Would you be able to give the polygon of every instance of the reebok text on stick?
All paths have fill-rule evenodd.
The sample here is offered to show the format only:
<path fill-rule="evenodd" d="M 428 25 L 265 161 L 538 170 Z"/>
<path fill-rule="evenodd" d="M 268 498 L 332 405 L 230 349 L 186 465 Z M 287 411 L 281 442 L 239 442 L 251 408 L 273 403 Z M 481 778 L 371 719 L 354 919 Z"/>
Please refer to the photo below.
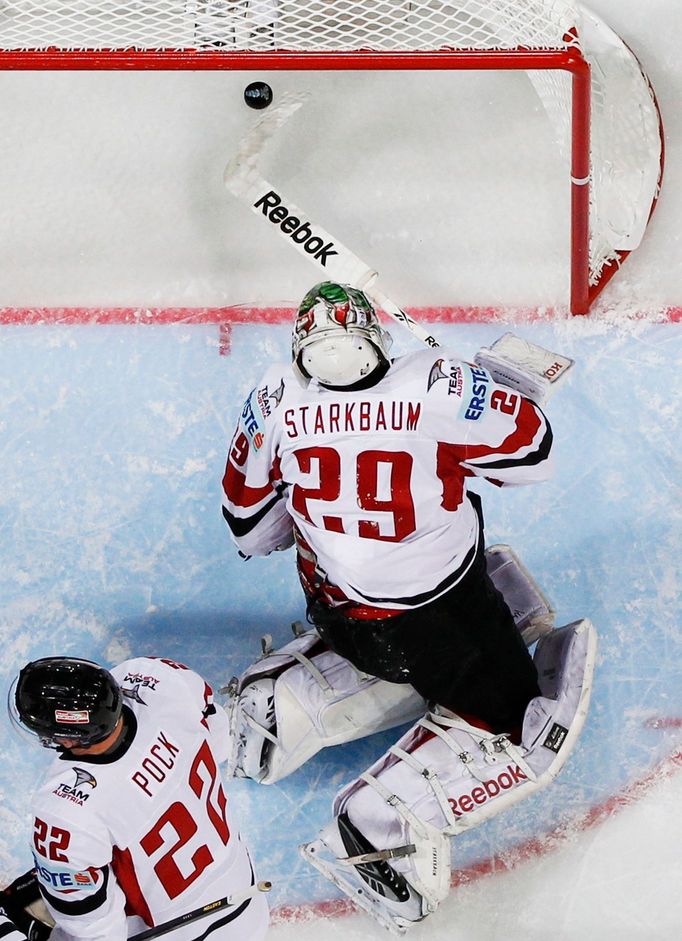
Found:
<path fill-rule="evenodd" d="M 338 255 L 338 251 L 334 249 L 332 240 L 325 243 L 323 238 L 315 234 L 309 221 L 303 221 L 295 215 L 290 214 L 289 210 L 282 203 L 282 199 L 273 189 L 254 202 L 254 209 L 260 209 L 263 215 L 276 225 L 297 244 L 302 246 L 305 251 L 319 261 L 322 266 L 326 266 L 327 259 L 333 255 Z"/>

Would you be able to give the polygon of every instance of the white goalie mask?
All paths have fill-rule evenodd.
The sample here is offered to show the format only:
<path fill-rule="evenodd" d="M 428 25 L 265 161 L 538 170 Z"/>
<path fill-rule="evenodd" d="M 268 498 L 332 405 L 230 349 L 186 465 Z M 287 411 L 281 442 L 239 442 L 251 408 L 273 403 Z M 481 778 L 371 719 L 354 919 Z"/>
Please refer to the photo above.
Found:
<path fill-rule="evenodd" d="M 292 341 L 293 367 L 306 384 L 312 377 L 323 385 L 341 388 L 351 386 L 369 376 L 379 366 L 390 365 L 388 352 L 392 341 L 390 335 L 382 328 L 372 305 L 364 293 L 356 288 L 331 282 L 323 282 L 312 288 L 305 296 L 297 312 Z"/>

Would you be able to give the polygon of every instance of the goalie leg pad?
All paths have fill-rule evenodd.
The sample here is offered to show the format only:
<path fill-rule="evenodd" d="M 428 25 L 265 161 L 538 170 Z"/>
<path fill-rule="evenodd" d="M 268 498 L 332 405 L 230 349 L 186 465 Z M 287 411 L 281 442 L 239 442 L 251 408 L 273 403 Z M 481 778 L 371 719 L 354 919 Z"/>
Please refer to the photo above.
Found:
<path fill-rule="evenodd" d="M 596 650 L 596 634 L 590 621 L 582 620 L 547 633 L 539 640 L 535 655 L 542 694 L 530 702 L 525 713 L 521 745 L 514 745 L 507 736 L 481 731 L 447 710 L 437 709 L 425 716 L 363 774 L 340 791 L 333 803 L 334 820 L 324 829 L 316 842 L 302 848 L 305 856 L 349 894 L 361 890 L 372 902 L 363 907 L 383 924 L 398 930 L 432 912 L 447 892 L 449 880 L 449 854 L 439 851 L 437 836 L 445 840 L 475 826 L 529 795 L 555 778 L 575 744 L 587 714 Z M 356 865 L 349 865 L 336 834 L 343 814 L 377 852 L 395 853 L 390 863 L 422 900 L 420 910 L 403 906 L 403 914 L 397 914 L 395 903 L 388 905 L 380 890 L 368 883 Z M 425 863 L 431 853 L 435 865 L 432 879 Z"/>
<path fill-rule="evenodd" d="M 324 646 L 315 631 L 301 634 L 280 650 L 267 653 L 231 685 L 232 701 L 228 707 L 234 746 L 232 771 L 238 775 L 251 777 L 265 784 L 274 783 L 291 773 L 324 747 L 350 741 L 412 720 L 423 713 L 426 707 L 423 700 L 410 685 L 390 683 L 362 673 L 346 660 Z"/>

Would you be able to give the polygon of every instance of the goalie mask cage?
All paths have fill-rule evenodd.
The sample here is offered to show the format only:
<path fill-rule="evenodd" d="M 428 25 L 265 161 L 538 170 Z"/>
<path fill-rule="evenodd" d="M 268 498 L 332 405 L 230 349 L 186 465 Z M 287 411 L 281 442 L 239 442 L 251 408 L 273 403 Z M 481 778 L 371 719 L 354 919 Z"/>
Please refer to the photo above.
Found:
<path fill-rule="evenodd" d="M 361 69 L 526 70 L 552 123 L 559 148 L 569 158 L 571 179 L 571 312 L 584 314 L 631 250 L 639 245 L 656 202 L 663 168 L 662 128 L 653 90 L 637 59 L 622 40 L 592 12 L 571 0 L 411 0 L 117 0 L 1 0 L 0 5 L 0 68 L 34 70 L 65 69 L 109 69 L 356 70 Z"/>

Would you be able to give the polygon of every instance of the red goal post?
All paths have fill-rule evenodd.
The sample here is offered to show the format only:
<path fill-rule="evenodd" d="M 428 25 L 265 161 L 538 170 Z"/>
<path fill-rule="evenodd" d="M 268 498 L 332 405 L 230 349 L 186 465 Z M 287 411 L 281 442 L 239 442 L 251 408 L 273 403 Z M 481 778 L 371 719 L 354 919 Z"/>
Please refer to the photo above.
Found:
<path fill-rule="evenodd" d="M 571 312 L 583 315 L 643 235 L 657 200 L 663 169 L 662 129 L 654 92 L 635 55 L 600 18 L 573 0 L 319 0 L 1 0 L 0 5 L 0 68 L 31 70 L 69 69 L 394 70 L 526 70 L 549 116 L 560 148 L 570 157 L 571 191 Z"/>

